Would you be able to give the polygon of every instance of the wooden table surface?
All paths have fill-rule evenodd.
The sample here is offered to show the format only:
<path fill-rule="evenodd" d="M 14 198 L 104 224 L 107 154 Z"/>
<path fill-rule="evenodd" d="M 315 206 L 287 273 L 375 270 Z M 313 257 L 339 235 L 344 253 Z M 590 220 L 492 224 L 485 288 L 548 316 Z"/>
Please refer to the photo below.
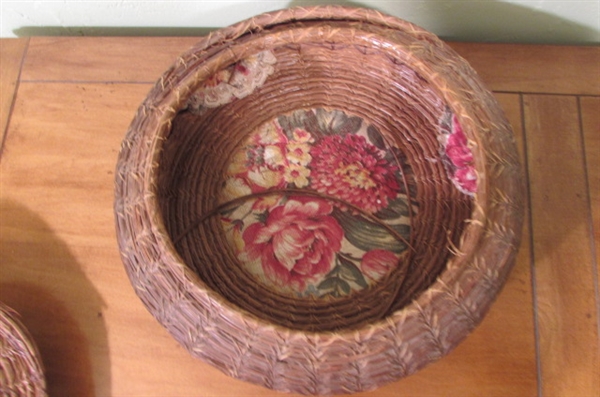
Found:
<path fill-rule="evenodd" d="M 197 40 L 193 38 L 60 38 L 0 39 L 1 79 L 0 125 L 3 137 L 0 165 L 0 300 L 17 310 L 40 348 L 51 396 L 277 396 L 282 394 L 229 378 L 210 366 L 192 358 L 145 309 L 131 287 L 119 257 L 113 221 L 113 180 L 117 153 L 132 116 L 154 82 L 176 57 Z M 598 261 L 600 226 L 600 48 L 453 43 L 453 47 L 470 62 L 497 97 L 517 135 L 528 180 L 530 209 L 526 217 L 523 242 L 514 271 L 482 325 L 448 356 L 412 376 L 361 396 L 600 396 L 600 370 Z"/>

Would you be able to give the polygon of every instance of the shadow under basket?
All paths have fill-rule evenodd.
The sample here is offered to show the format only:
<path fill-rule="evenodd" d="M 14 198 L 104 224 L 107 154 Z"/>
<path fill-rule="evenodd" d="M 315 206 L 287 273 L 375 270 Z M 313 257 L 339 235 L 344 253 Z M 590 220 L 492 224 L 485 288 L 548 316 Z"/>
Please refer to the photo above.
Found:
<path fill-rule="evenodd" d="M 405 21 L 367 9 L 325 6 L 291 9 L 265 14 L 212 33 L 183 55 L 166 71 L 139 109 L 123 143 L 117 167 L 115 212 L 121 255 L 134 288 L 148 309 L 190 353 L 234 377 L 278 390 L 307 394 L 339 394 L 370 390 L 410 374 L 448 353 L 481 321 L 512 267 L 519 241 L 524 210 L 521 171 L 512 131 L 497 103 L 467 63 L 434 35 Z"/>

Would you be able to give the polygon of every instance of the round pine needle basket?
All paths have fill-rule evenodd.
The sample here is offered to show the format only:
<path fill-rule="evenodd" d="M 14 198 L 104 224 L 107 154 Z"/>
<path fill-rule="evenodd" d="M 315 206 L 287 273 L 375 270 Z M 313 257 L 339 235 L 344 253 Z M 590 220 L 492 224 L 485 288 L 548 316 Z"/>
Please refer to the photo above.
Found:
<path fill-rule="evenodd" d="M 4 304 L 0 303 L 0 396 L 22 396 L 43 397 L 47 395 L 43 366 L 38 350 L 29 333 L 18 318 L 18 314 Z"/>
<path fill-rule="evenodd" d="M 184 54 L 166 71 L 141 105 L 124 140 L 117 165 L 115 213 L 121 256 L 136 292 L 151 313 L 190 353 L 233 377 L 278 390 L 307 394 L 339 394 L 370 390 L 410 374 L 448 353 L 479 323 L 502 286 L 513 263 L 520 237 L 523 208 L 522 178 L 514 137 L 501 109 L 467 62 L 432 34 L 408 22 L 367 9 L 327 6 L 291 9 L 264 14 L 212 33 Z"/>

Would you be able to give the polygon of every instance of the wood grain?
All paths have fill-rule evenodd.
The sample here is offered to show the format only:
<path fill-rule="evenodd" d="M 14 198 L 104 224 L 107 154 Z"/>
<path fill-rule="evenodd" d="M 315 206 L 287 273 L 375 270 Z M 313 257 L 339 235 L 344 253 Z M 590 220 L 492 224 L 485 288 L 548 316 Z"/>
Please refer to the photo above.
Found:
<path fill-rule="evenodd" d="M 540 357 L 543 382 L 542 389 L 544 396 L 562 396 L 571 395 L 594 396 L 600 388 L 598 353 L 599 349 L 594 281 L 589 229 L 589 212 L 584 167 L 582 142 L 580 138 L 576 97 L 562 96 L 528 95 L 524 97 L 533 226 L 534 249 L 540 343 Z"/>
<path fill-rule="evenodd" d="M 600 47 L 540 46 L 536 45 L 449 43 L 453 48 L 471 64 L 491 90 L 516 92 L 600 95 Z"/>
<path fill-rule="evenodd" d="M 592 216 L 592 227 L 594 236 L 595 248 L 595 258 L 597 269 L 596 277 L 600 276 L 600 265 L 598 256 L 600 253 L 600 98 L 596 97 L 585 97 L 580 99 L 582 123 L 582 128 L 586 160 L 587 180 L 589 188 L 590 200 Z"/>
<path fill-rule="evenodd" d="M 13 102 L 14 97 L 16 93 L 22 63 L 22 59 L 25 54 L 28 42 L 28 39 L 2 39 L 0 42 L 0 155 Z"/>
<path fill-rule="evenodd" d="M 111 395 L 112 364 L 119 361 L 111 351 L 143 339 L 146 334 L 160 329 L 143 309 L 129 286 L 116 249 L 112 210 L 112 184 L 114 165 L 121 138 L 131 118 L 131 112 L 143 98 L 149 87 L 137 85 L 90 85 L 34 84 L 22 83 L 14 109 L 10 132 L 7 137 L 3 161 L 0 165 L 0 224 L 1 246 L 0 299 L 22 314 L 25 325 L 29 328 L 38 344 L 46 367 L 50 395 L 65 396 L 88 395 Z M 124 348 L 127 354 L 135 354 L 137 350 Z"/>
<path fill-rule="evenodd" d="M 104 37 L 100 38 L 84 37 L 35 37 L 31 39 L 27 58 L 23 68 L 22 80 L 26 81 L 95 82 L 137 82 L 154 83 L 171 64 L 175 61 L 178 55 L 193 45 L 199 39 L 194 37 L 180 38 L 124 38 Z"/>
<path fill-rule="evenodd" d="M 538 365 L 538 354 L 537 347 L 539 342 L 537 338 L 538 334 L 537 324 L 535 320 L 537 315 L 536 310 L 537 305 L 535 301 L 533 286 L 535 282 L 532 275 L 533 261 L 531 219 L 531 207 L 528 177 L 528 164 L 526 138 L 523 116 L 523 99 L 521 94 L 504 94 L 496 93 L 495 96 L 511 124 L 518 149 L 526 183 L 526 209 L 524 214 L 523 233 L 515 267 L 512 272 L 511 279 L 515 273 L 522 273 L 523 277 L 521 286 L 522 292 L 528 296 L 522 298 L 522 302 L 513 302 L 517 305 L 521 305 L 521 318 L 517 319 L 526 329 L 516 330 L 517 334 L 521 332 L 527 334 L 529 345 L 519 347 L 526 352 L 525 358 L 530 358 L 534 361 L 528 371 L 521 374 L 535 378 L 535 390 L 529 390 L 521 395 L 535 396 L 542 387 L 541 369 Z M 515 310 L 515 306 L 503 309 L 508 311 Z M 510 280 L 505 288 L 510 288 Z"/>
<path fill-rule="evenodd" d="M 28 81 L 103 81 L 126 82 L 155 82 L 183 51 L 188 49 L 200 39 L 195 37 L 165 38 L 128 38 L 125 43 L 122 38 L 59 37 L 36 37 L 31 39 L 30 47 L 24 68 L 22 79 Z M 600 47 L 576 47 L 457 43 L 448 44 L 469 61 L 491 90 L 500 91 L 555 93 L 568 93 L 600 95 Z M 584 80 L 579 76 L 588 76 Z"/>

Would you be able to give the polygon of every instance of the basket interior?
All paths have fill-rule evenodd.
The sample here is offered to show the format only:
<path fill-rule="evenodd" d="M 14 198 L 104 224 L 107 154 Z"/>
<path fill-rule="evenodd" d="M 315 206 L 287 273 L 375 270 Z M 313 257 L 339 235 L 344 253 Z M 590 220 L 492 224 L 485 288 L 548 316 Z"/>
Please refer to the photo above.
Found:
<path fill-rule="evenodd" d="M 426 289 L 444 269 L 473 210 L 473 188 L 461 175 L 472 170 L 472 155 L 462 136 L 457 116 L 426 80 L 408 65 L 372 48 L 314 42 L 279 46 L 256 52 L 233 64 L 225 64 L 207 80 L 201 82 L 174 119 L 161 149 L 157 193 L 164 223 L 181 259 L 212 289 L 239 308 L 272 323 L 295 329 L 320 332 L 356 328 L 384 318 L 408 303 Z"/>

